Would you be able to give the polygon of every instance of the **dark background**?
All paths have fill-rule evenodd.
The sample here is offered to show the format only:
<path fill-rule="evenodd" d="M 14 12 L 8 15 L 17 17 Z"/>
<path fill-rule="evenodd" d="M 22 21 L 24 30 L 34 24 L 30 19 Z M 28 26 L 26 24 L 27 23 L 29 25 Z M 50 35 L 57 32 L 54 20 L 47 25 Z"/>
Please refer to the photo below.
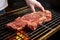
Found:
<path fill-rule="evenodd" d="M 25 0 L 8 0 L 9 7 L 14 9 L 26 6 L 26 4 Z M 60 7 L 60 0 L 44 0 L 45 1 L 46 1 L 51 4 L 52 7 L 56 9 L 59 9 Z M 43 0 L 41 0 L 36 0 L 40 2 Z"/>

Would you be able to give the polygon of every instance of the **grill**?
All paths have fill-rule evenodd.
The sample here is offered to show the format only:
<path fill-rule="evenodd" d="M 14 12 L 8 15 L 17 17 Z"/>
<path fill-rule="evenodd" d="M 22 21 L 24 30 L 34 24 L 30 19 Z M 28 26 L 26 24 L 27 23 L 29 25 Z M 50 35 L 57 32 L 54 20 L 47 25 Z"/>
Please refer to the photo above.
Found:
<path fill-rule="evenodd" d="M 28 33 L 29 37 L 29 40 L 35 40 L 41 38 L 39 39 L 43 39 L 46 35 L 47 34 L 51 32 L 51 33 L 56 31 L 59 30 L 60 26 L 57 25 L 60 25 L 60 13 L 56 12 L 55 10 L 51 9 L 46 6 L 45 5 L 46 9 L 48 8 L 51 12 L 52 11 L 53 18 L 50 22 L 41 24 L 37 29 L 38 30 L 32 31 L 34 32 L 30 32 Z M 27 7 L 25 8 L 20 10 L 20 8 L 18 11 L 14 10 L 14 13 L 12 10 L 11 13 L 8 13 L 4 15 L 0 16 L 0 40 L 8 40 L 16 35 L 15 29 L 14 31 L 12 28 L 8 28 L 7 29 L 6 24 L 12 21 L 18 17 L 19 16 L 21 16 L 25 14 L 26 13 L 28 13 L 32 11 Z M 47 4 L 45 2 L 42 3 Z M 50 33 L 50 35 L 51 35 L 51 34 Z M 45 35 L 45 36 L 44 37 L 44 35 Z"/>

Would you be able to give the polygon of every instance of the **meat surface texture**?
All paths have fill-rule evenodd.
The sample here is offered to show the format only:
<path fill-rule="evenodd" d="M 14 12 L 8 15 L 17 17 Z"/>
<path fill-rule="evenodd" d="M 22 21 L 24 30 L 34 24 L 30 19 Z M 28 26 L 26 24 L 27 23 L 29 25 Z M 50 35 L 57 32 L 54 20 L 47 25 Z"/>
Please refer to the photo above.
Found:
<path fill-rule="evenodd" d="M 50 22 L 48 21 L 52 20 L 52 13 L 48 10 L 46 10 L 44 14 L 45 14 L 46 18 L 45 22 Z"/>
<path fill-rule="evenodd" d="M 27 27 L 31 29 L 32 30 L 36 30 L 38 26 L 39 25 L 43 23 L 43 22 L 47 22 L 51 20 L 52 19 L 52 15 L 50 11 L 48 10 L 47 10 L 43 12 L 40 11 L 32 13 L 26 14 L 24 16 L 16 18 L 13 22 L 8 23 L 7 26 L 14 28 L 12 29 L 21 30 L 25 28 L 23 27 Z"/>

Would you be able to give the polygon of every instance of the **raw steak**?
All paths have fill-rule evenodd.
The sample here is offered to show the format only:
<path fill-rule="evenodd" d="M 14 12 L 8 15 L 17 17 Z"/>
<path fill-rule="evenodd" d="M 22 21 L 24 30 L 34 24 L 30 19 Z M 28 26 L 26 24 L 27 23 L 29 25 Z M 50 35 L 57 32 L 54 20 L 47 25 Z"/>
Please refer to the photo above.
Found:
<path fill-rule="evenodd" d="M 28 27 L 32 30 L 36 30 L 38 26 L 39 25 L 43 23 L 43 22 L 47 22 L 51 20 L 52 19 L 52 15 L 50 11 L 48 10 L 47 10 L 43 12 L 39 11 L 34 13 L 27 14 L 21 17 L 19 17 L 12 22 L 8 23 L 7 26 L 9 26 L 13 28 L 14 29 L 21 30 L 25 27 L 27 26 Z"/>

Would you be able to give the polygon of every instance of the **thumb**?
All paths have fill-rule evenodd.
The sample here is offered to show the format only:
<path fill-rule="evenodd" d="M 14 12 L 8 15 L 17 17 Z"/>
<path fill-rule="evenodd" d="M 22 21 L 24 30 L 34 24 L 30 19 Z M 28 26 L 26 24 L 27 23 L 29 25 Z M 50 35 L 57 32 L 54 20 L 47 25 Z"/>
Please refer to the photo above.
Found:
<path fill-rule="evenodd" d="M 43 6 L 38 2 L 36 4 L 37 8 L 38 7 L 43 11 L 45 11 Z"/>
<path fill-rule="evenodd" d="M 35 9 L 33 5 L 30 5 L 31 10 L 34 12 L 35 12 Z"/>

